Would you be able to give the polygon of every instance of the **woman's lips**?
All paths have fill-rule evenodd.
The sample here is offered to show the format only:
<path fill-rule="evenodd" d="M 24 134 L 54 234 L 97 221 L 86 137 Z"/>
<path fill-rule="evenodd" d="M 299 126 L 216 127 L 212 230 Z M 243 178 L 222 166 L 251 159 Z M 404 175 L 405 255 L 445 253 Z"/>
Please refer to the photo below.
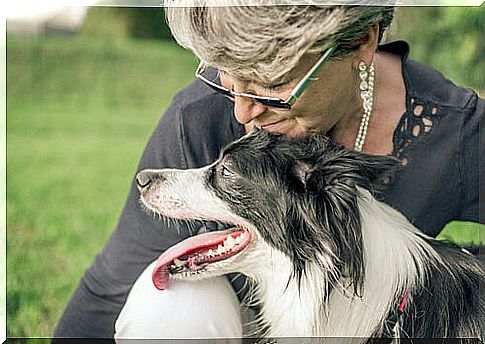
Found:
<path fill-rule="evenodd" d="M 283 119 L 265 124 L 255 124 L 255 126 L 261 129 L 271 132 L 278 132 L 278 130 L 283 128 L 287 123 L 287 119 Z"/>

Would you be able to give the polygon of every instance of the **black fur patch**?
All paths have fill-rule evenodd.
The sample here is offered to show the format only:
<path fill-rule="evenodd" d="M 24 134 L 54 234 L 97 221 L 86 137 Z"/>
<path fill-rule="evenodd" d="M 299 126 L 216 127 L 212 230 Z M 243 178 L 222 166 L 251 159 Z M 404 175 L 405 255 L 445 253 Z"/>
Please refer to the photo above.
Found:
<path fill-rule="evenodd" d="M 484 286 L 483 266 L 480 266 L 480 262 L 469 254 L 462 251 L 457 247 L 451 244 L 446 244 L 433 240 L 426 240 L 436 252 L 445 259 L 443 264 L 430 264 L 426 266 L 427 272 L 424 285 L 418 286 L 412 291 L 409 305 L 406 309 L 401 326 L 406 333 L 411 333 L 415 337 L 439 338 L 454 337 L 464 337 L 473 338 L 478 334 L 485 335 L 485 309 L 484 298 L 480 296 L 480 288 Z"/>

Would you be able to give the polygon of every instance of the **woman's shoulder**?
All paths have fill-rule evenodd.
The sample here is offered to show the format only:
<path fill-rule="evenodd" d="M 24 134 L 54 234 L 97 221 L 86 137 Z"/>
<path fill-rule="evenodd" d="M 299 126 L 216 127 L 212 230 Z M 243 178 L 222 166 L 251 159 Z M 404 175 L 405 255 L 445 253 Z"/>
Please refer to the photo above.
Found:
<path fill-rule="evenodd" d="M 473 90 L 456 85 L 437 70 L 418 62 L 407 59 L 408 50 L 401 44 L 396 47 L 401 49 L 403 72 L 406 88 L 406 110 L 393 134 L 393 155 L 400 159 L 405 167 L 399 173 L 395 183 L 389 190 L 388 201 L 402 212 L 427 234 L 436 235 L 447 222 L 458 219 L 478 222 L 477 208 L 478 200 L 478 172 L 480 129 L 479 123 L 485 116 L 484 103 Z M 446 204 L 446 207 L 436 207 L 436 204 Z"/>
<path fill-rule="evenodd" d="M 394 136 L 395 148 L 401 149 L 415 141 L 421 143 L 420 149 L 433 147 L 438 148 L 442 151 L 448 149 L 458 155 L 476 144 L 479 136 L 479 122 L 485 118 L 484 100 L 479 98 L 477 93 L 471 89 L 457 85 L 440 72 L 433 68 L 422 63 L 407 58 L 409 47 L 406 42 L 400 41 L 395 49 L 401 49 L 403 77 L 406 89 L 406 111 L 402 117 Z M 439 144 L 435 147 L 429 143 L 435 141 Z"/>
<path fill-rule="evenodd" d="M 477 98 L 476 92 L 469 88 L 459 86 L 435 69 L 424 64 L 413 60 L 408 60 L 404 63 L 403 70 L 407 90 L 410 96 L 423 99 L 434 103 L 438 105 L 464 110 L 470 107 Z"/>
<path fill-rule="evenodd" d="M 457 85 L 439 71 L 427 65 L 409 58 L 411 48 L 407 41 L 399 40 L 380 45 L 379 49 L 385 51 L 401 56 L 403 77 L 408 98 L 418 99 L 422 101 L 430 102 L 437 106 L 459 109 L 466 109 L 474 105 L 473 103 L 477 98 L 476 92 L 471 89 Z"/>

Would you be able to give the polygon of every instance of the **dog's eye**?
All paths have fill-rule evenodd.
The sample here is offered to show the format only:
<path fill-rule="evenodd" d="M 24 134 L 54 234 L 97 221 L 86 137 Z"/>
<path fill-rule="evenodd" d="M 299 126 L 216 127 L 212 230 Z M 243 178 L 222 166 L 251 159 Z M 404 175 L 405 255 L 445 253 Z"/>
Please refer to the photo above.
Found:
<path fill-rule="evenodd" d="M 234 176 L 235 173 L 229 169 L 224 165 L 221 165 L 220 170 L 220 172 L 221 176 L 226 177 L 230 177 Z"/>

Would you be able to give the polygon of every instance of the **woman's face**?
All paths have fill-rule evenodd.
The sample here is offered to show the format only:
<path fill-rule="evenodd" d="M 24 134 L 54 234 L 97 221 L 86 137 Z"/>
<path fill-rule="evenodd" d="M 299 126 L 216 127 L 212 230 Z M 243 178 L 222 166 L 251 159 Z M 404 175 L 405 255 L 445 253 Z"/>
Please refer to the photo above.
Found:
<path fill-rule="evenodd" d="M 290 110 L 285 110 L 268 107 L 244 97 L 235 97 L 235 116 L 238 122 L 249 128 L 256 126 L 268 131 L 281 134 L 290 137 L 298 137 L 314 132 L 327 132 L 344 118 L 361 115 L 361 105 L 359 104 L 357 91 L 358 79 L 357 73 L 353 67 L 351 58 L 327 61 L 318 73 L 316 79 L 312 81 Z M 303 56 L 299 63 L 286 77 L 287 82 L 282 85 L 263 85 L 256 80 L 249 82 L 244 82 L 227 73 L 221 72 L 221 81 L 224 86 L 235 91 L 280 98 L 284 100 L 288 99 L 292 90 L 311 68 L 320 56 L 313 54 Z"/>

